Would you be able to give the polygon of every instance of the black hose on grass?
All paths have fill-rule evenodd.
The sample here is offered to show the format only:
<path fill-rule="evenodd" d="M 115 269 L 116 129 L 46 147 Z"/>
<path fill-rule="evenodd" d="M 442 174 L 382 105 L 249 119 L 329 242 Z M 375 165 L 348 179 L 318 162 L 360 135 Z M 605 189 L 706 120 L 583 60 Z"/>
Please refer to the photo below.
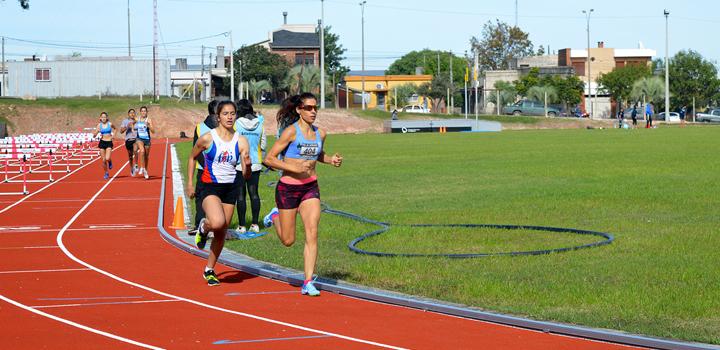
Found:
<path fill-rule="evenodd" d="M 378 226 L 380 228 L 354 239 L 348 244 L 348 248 L 355 253 L 380 257 L 435 257 L 458 258 L 474 258 L 496 256 L 515 256 L 538 255 L 567 252 L 581 249 L 597 247 L 614 242 L 614 235 L 604 232 L 555 227 L 516 225 L 482 224 L 410 224 L 402 225 L 376 221 L 359 215 L 333 209 L 327 204 L 322 201 L 322 212 L 347 218 L 353 220 Z M 356 247 L 359 243 L 371 237 L 380 235 L 390 230 L 391 226 L 400 226 L 426 228 L 431 227 L 480 228 L 489 228 L 509 230 L 528 230 L 598 236 L 604 239 L 593 243 L 558 248 L 538 250 L 518 251 L 487 253 L 460 253 L 456 254 L 444 253 L 429 254 L 411 253 L 394 253 L 369 251 Z M 267 184 L 271 188 L 276 185 L 276 181 L 272 181 Z"/>

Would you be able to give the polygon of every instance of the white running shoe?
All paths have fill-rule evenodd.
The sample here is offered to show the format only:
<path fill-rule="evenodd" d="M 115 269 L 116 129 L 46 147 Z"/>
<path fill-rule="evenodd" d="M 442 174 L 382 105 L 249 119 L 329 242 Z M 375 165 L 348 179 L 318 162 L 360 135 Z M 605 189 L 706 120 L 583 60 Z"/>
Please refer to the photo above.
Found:
<path fill-rule="evenodd" d="M 252 224 L 249 229 L 249 232 L 255 233 L 259 233 L 260 231 L 259 226 L 256 224 Z"/>
<path fill-rule="evenodd" d="M 238 226 L 237 230 L 235 231 L 239 234 L 243 234 L 247 232 L 247 231 L 246 227 L 242 226 Z"/>
<path fill-rule="evenodd" d="M 147 179 L 149 179 L 149 176 L 146 169 L 144 167 L 142 170 L 144 178 Z"/>

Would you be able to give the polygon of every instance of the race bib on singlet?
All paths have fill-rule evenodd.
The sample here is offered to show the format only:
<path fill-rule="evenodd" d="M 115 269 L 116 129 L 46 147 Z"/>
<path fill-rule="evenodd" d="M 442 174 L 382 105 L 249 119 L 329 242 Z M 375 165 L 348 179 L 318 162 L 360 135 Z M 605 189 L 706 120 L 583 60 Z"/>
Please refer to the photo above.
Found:
<path fill-rule="evenodd" d="M 299 155 L 304 156 L 312 157 L 313 156 L 317 156 L 319 152 L 318 153 L 319 145 L 316 143 L 304 143 L 298 145 L 298 151 Z"/>

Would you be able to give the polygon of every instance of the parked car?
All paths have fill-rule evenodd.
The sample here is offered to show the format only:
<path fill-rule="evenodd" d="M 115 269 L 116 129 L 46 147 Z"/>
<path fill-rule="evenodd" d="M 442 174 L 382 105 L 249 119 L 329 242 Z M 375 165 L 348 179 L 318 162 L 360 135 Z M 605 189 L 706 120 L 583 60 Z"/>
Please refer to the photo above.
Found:
<path fill-rule="evenodd" d="M 699 122 L 720 122 L 720 109 L 712 109 L 704 113 L 697 113 L 696 116 L 696 121 Z"/>
<path fill-rule="evenodd" d="M 530 115 L 545 116 L 545 110 L 544 103 L 536 101 L 528 100 L 521 100 L 512 105 L 506 106 L 502 109 L 503 114 L 512 115 Z M 548 105 L 547 110 L 547 116 L 560 116 L 560 109 L 554 106 Z"/>
<path fill-rule="evenodd" d="M 402 108 L 402 112 L 411 113 L 429 113 L 429 111 L 425 108 L 423 106 L 415 105 L 409 105 Z"/>
<path fill-rule="evenodd" d="M 667 121 L 669 123 L 679 123 L 680 121 L 680 116 L 678 112 L 669 112 L 669 116 L 666 120 L 665 112 L 657 113 L 656 120 L 659 120 Z"/>

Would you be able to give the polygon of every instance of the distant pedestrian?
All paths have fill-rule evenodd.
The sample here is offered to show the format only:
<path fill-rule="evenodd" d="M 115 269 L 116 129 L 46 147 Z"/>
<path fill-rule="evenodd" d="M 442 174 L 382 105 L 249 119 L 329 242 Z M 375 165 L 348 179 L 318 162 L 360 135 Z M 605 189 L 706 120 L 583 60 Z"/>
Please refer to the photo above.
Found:
<path fill-rule="evenodd" d="M 247 139 L 249 146 L 249 154 L 251 162 L 251 174 L 247 180 L 242 176 L 241 165 L 236 176 L 239 190 L 236 207 L 239 225 L 237 230 L 239 234 L 243 234 L 248 231 L 255 233 L 259 233 L 259 215 L 261 207 L 261 201 L 258 191 L 260 174 L 262 169 L 262 164 L 266 146 L 266 137 L 264 129 L 264 116 L 255 112 L 251 103 L 246 99 L 241 99 L 238 103 L 237 119 L 235 123 L 235 128 L 236 132 Z M 251 225 L 246 229 L 246 198 L 248 194 L 250 198 L 251 210 Z"/>
<path fill-rule="evenodd" d="M 680 119 L 681 127 L 685 127 L 685 119 L 687 111 L 687 107 L 688 106 L 684 105 L 683 106 L 680 110 L 679 115 Z"/>
<path fill-rule="evenodd" d="M 618 128 L 623 128 L 623 122 L 624 114 L 622 106 L 619 103 L 618 106 L 617 116 L 618 122 Z"/>
<path fill-rule="evenodd" d="M 646 106 L 646 111 L 645 111 L 647 119 L 646 126 L 646 128 L 651 128 L 653 127 L 652 123 L 652 119 L 654 111 L 654 107 L 652 103 L 648 103 Z"/>
<path fill-rule="evenodd" d="M 398 113 L 396 109 L 393 109 L 392 113 L 391 114 L 391 120 L 398 120 Z"/>
<path fill-rule="evenodd" d="M 631 114 L 633 128 L 636 128 L 637 126 L 637 105 L 636 103 L 633 107 Z"/>

